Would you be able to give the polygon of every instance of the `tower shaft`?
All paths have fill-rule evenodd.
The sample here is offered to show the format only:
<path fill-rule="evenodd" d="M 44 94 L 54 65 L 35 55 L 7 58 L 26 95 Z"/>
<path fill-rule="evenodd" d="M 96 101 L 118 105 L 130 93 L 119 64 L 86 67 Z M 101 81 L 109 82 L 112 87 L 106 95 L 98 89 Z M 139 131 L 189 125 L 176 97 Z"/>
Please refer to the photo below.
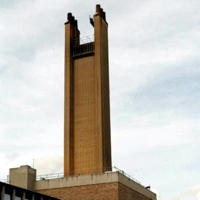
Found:
<path fill-rule="evenodd" d="M 109 88 L 108 48 L 108 25 L 105 18 L 105 14 L 98 4 L 96 7 L 96 13 L 93 18 L 94 22 L 94 41 L 83 44 L 80 44 L 80 33 L 77 26 L 77 22 L 69 12 L 68 16 L 68 20 L 65 24 L 65 84 L 64 117 L 64 176 L 83 174 L 87 174 L 103 172 L 111 170 L 111 149 L 110 126 L 110 111 Z"/>

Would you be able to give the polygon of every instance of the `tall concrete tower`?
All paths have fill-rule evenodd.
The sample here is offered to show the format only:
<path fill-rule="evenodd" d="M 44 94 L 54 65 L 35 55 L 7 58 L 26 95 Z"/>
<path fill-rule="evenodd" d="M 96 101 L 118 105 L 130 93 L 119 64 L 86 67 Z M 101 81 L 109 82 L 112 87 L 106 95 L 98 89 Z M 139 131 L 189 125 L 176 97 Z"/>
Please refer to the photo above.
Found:
<path fill-rule="evenodd" d="M 111 147 L 110 124 L 110 109 L 109 90 L 108 45 L 108 26 L 105 13 L 100 5 L 96 5 L 96 12 L 90 22 L 94 27 L 94 39 L 85 43 L 81 43 L 80 33 L 78 29 L 78 25 L 77 21 L 71 13 L 68 13 L 68 20 L 65 24 L 65 81 L 64 122 L 64 176 L 83 174 L 99 173 L 111 170 Z"/>

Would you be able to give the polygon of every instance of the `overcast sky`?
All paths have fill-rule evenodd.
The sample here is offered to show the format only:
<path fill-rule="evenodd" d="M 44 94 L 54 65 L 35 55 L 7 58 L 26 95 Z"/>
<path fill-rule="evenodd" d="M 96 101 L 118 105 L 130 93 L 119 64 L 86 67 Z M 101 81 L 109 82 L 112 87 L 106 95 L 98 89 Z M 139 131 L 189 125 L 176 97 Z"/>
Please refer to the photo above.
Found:
<path fill-rule="evenodd" d="M 63 140 L 64 58 L 64 24 L 67 19 L 67 13 L 71 11 L 78 21 L 78 25 L 82 36 L 93 34 L 93 28 L 89 23 L 89 15 L 93 16 L 96 4 L 100 4 L 106 12 L 109 29 L 110 91 L 111 99 L 112 156 L 113 165 L 121 169 L 146 186 L 150 184 L 153 191 L 157 193 L 159 200 L 200 200 L 200 61 L 200 0 L 130 0 L 116 1 L 98 0 L 100 1 L 78 0 L 71 1 L 55 0 L 0 0 L 0 179 L 5 179 L 9 172 L 9 168 L 27 164 L 36 168 L 38 174 L 58 173 L 63 171 Z"/>

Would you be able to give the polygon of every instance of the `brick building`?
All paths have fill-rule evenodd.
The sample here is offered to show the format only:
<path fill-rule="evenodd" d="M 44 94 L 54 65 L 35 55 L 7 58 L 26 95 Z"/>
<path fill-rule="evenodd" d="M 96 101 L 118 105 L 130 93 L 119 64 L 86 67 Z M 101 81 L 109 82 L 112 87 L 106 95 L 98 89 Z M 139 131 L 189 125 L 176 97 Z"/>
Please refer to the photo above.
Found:
<path fill-rule="evenodd" d="M 108 172 L 110 173 L 94 174 L 84 175 L 65 177 L 57 179 L 43 180 L 36 182 L 36 191 L 50 196 L 56 197 L 62 200 L 68 200 L 72 199 L 77 200 L 132 200 L 156 200 L 156 195 L 148 189 L 123 174 L 119 172 Z"/>
<path fill-rule="evenodd" d="M 106 14 L 100 6 L 96 4 L 96 11 L 93 17 L 89 20 L 94 29 L 94 35 L 93 39 L 87 38 L 86 42 L 81 43 L 80 32 L 78 29 L 78 22 L 71 13 L 68 13 L 68 20 L 65 24 L 65 89 L 64 112 L 64 176 L 60 178 L 36 180 L 36 172 L 28 166 L 23 166 L 19 168 L 10 169 L 10 183 L 14 185 L 26 188 L 29 187 L 39 193 L 57 198 L 63 200 L 143 200 L 156 200 L 156 194 L 128 176 L 122 171 L 112 171 L 111 149 L 110 120 L 109 80 L 108 32 L 108 24 L 106 20 Z"/>

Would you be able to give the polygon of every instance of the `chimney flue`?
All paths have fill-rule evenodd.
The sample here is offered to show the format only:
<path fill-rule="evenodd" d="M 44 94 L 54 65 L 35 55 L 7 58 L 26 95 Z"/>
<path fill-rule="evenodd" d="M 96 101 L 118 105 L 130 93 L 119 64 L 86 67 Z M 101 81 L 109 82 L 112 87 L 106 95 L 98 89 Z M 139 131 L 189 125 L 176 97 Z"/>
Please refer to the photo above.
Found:
<path fill-rule="evenodd" d="M 96 13 L 100 14 L 101 10 L 100 12 L 101 9 L 100 4 L 97 4 L 96 7 Z"/>
<path fill-rule="evenodd" d="M 67 18 L 68 21 L 71 21 L 72 15 L 72 13 L 68 13 Z"/>
<path fill-rule="evenodd" d="M 103 10 L 102 16 L 105 21 L 106 21 L 106 14 Z"/>

